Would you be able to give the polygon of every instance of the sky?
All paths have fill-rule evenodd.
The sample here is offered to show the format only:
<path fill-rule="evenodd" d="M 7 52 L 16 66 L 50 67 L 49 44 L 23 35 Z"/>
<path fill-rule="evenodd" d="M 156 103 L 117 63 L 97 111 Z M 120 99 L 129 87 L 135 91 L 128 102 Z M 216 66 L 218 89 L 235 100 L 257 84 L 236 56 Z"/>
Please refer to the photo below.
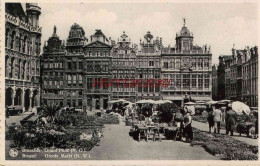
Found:
<path fill-rule="evenodd" d="M 73 4 L 59 3 L 39 3 L 42 13 L 40 19 L 40 26 L 42 26 L 42 45 L 52 35 L 54 24 L 57 28 L 57 34 L 63 41 L 68 38 L 70 28 L 74 23 L 78 23 L 84 30 L 87 38 L 90 39 L 90 35 L 94 34 L 96 29 L 101 29 L 107 37 L 111 37 L 116 42 L 124 30 L 133 43 L 139 44 L 140 39 L 143 39 L 145 34 L 150 31 L 154 37 L 162 37 L 163 46 L 174 46 L 176 33 L 180 31 L 183 25 L 183 18 L 186 17 L 186 25 L 191 32 L 193 32 L 194 38 L 193 44 L 201 46 L 206 44 L 211 46 L 212 54 L 212 60 L 213 64 L 217 64 L 219 55 L 230 55 L 234 43 L 236 49 L 243 49 L 247 46 L 255 46 L 258 42 L 258 24 L 257 20 L 258 14 L 258 8 L 257 4 L 251 3 L 198 3 L 194 4 L 176 3 L 121 3 L 108 3 L 104 4 L 96 3 L 77 3 Z"/>

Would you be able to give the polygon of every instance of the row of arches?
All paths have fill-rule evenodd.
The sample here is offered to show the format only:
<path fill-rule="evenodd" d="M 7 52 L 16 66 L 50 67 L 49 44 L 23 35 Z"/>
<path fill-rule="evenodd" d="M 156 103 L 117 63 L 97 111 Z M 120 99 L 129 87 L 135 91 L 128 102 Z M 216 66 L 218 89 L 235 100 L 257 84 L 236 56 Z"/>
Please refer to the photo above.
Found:
<path fill-rule="evenodd" d="M 33 73 L 33 69 L 31 68 L 33 67 L 35 71 L 34 72 L 35 74 L 39 75 L 40 71 L 40 65 L 39 60 L 33 61 L 28 62 L 28 61 L 21 59 L 20 59 L 13 57 L 5 56 L 5 77 L 10 78 L 20 79 L 24 80 L 28 80 L 30 79 L 30 75 L 28 74 L 32 73 L 30 71 L 31 69 Z"/>
<path fill-rule="evenodd" d="M 34 90 L 32 91 L 29 89 L 24 90 L 24 91 L 20 88 L 19 88 L 15 90 L 12 88 L 10 87 L 6 89 L 5 93 L 6 106 L 21 106 L 26 109 L 24 110 L 30 110 L 28 109 L 35 107 L 33 106 L 37 106 L 41 103 L 39 103 L 38 95 L 38 90 Z"/>
<path fill-rule="evenodd" d="M 5 35 L 5 47 L 12 49 L 17 50 L 23 53 L 29 54 L 30 46 L 29 48 L 30 38 L 26 35 L 23 36 L 22 33 L 19 33 L 17 34 L 16 30 L 11 30 L 10 28 L 6 28 Z"/>

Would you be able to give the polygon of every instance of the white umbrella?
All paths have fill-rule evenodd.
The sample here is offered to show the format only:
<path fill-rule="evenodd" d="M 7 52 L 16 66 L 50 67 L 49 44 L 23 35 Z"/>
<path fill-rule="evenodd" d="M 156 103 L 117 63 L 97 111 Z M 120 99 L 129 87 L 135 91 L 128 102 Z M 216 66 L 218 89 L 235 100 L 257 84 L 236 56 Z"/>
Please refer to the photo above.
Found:
<path fill-rule="evenodd" d="M 206 104 L 210 105 L 217 104 L 217 101 L 212 101 L 214 100 L 206 102 Z"/>
<path fill-rule="evenodd" d="M 135 103 L 140 104 L 149 103 L 154 104 L 155 102 L 156 101 L 150 99 L 148 100 L 141 100 Z"/>
<path fill-rule="evenodd" d="M 220 102 L 231 102 L 231 100 L 220 100 Z"/>
<path fill-rule="evenodd" d="M 165 102 L 162 100 L 159 100 L 155 101 L 155 104 L 163 104 Z"/>
<path fill-rule="evenodd" d="M 185 103 L 185 105 L 196 105 L 196 103 L 192 102 L 189 102 Z"/>
<path fill-rule="evenodd" d="M 248 106 L 245 104 L 241 102 L 237 101 L 235 102 L 233 102 L 232 105 L 232 109 L 239 115 L 241 115 L 243 112 L 247 114 L 248 115 L 249 115 L 251 111 L 249 107 L 250 106 Z"/>
<path fill-rule="evenodd" d="M 145 100 L 140 100 L 135 103 L 139 104 L 143 104 L 148 102 Z"/>
<path fill-rule="evenodd" d="M 168 100 L 163 100 L 164 103 L 172 103 L 172 101 Z"/>
<path fill-rule="evenodd" d="M 112 104 L 117 102 L 117 100 L 112 100 L 107 102 L 110 104 Z"/>

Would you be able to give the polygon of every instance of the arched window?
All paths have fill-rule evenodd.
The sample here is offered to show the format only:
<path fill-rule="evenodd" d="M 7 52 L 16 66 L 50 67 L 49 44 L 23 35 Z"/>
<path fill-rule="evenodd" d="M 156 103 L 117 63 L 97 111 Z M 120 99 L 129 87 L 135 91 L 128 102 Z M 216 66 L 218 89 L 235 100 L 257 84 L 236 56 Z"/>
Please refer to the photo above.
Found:
<path fill-rule="evenodd" d="M 25 79 L 25 73 L 26 75 L 25 71 L 26 73 L 26 60 L 25 62 L 24 60 L 22 69 L 22 73 L 21 76 L 22 74 L 21 78 L 24 79 Z"/>
<path fill-rule="evenodd" d="M 5 71 L 5 77 L 8 77 L 9 73 L 9 60 L 8 56 L 5 56 L 5 69 L 6 73 Z"/>
<path fill-rule="evenodd" d="M 18 49 L 21 53 L 22 49 L 22 34 L 20 32 L 19 38 L 19 42 L 18 40 L 19 46 L 18 45 L 19 48 Z"/>
<path fill-rule="evenodd" d="M 21 59 L 19 59 L 18 64 L 19 67 L 18 72 L 18 79 L 21 79 L 21 72 L 22 68 L 20 67 L 22 67 L 22 63 Z"/>
<path fill-rule="evenodd" d="M 27 53 L 27 46 L 28 40 L 27 36 L 24 37 L 23 48 L 23 53 Z"/>
<path fill-rule="evenodd" d="M 15 44 L 15 37 L 16 39 L 15 31 L 12 31 L 11 38 L 11 44 L 10 42 L 11 46 L 10 44 L 12 50 L 13 48 L 14 50 Z"/>
<path fill-rule="evenodd" d="M 9 35 L 9 30 L 10 32 L 9 28 L 7 28 L 5 34 L 5 47 L 8 47 L 8 43 Z"/>
<path fill-rule="evenodd" d="M 15 66 L 15 58 L 12 58 L 11 61 L 11 69 L 9 73 L 9 78 L 14 78 Z"/>

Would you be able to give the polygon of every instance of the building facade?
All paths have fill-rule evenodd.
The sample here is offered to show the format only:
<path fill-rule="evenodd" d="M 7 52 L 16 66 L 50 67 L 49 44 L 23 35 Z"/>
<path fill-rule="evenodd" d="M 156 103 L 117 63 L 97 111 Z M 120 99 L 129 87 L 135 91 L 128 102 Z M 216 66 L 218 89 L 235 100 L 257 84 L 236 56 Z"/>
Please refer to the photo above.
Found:
<path fill-rule="evenodd" d="M 140 40 L 140 48 L 136 55 L 136 78 L 142 80 L 143 80 L 143 86 L 137 86 L 137 100 L 146 99 L 150 99 L 157 100 L 161 98 L 160 93 L 160 87 L 146 86 L 145 87 L 145 82 L 149 79 L 160 79 L 161 73 L 161 68 L 160 64 L 161 58 L 161 50 L 163 46 L 162 43 L 162 39 L 157 37 L 154 41 L 153 39 L 153 35 L 148 31 L 143 40 L 144 41 Z"/>
<path fill-rule="evenodd" d="M 191 98 L 196 101 L 198 100 L 202 100 L 206 101 L 211 100 L 212 94 L 212 67 L 211 69 L 212 56 L 210 46 L 205 45 L 202 47 L 193 44 L 193 34 L 189 31 L 184 22 L 184 24 L 180 32 L 176 34 L 176 47 L 171 48 L 170 46 L 162 50 L 161 57 L 161 74 L 164 79 L 170 79 L 170 86 L 161 88 L 162 98 L 174 101 L 179 105 L 183 104 L 184 98 Z"/>
<path fill-rule="evenodd" d="M 41 33 L 42 29 L 39 25 L 39 19 L 41 12 L 41 8 L 37 4 L 33 3 L 26 3 L 26 10 L 23 9 L 21 3 L 6 3 L 5 6 L 5 70 L 5 92 L 6 106 L 20 106 L 24 108 L 24 111 L 29 110 L 33 107 L 40 105 L 40 57 L 41 37 Z"/>
<path fill-rule="evenodd" d="M 41 59 L 42 77 L 42 83 L 41 87 L 42 89 L 42 93 L 41 97 L 44 104 L 47 104 L 47 101 L 55 103 L 59 103 L 60 105 L 64 105 L 64 96 L 63 96 L 65 88 L 65 83 L 64 81 L 66 76 L 65 74 L 65 70 L 64 66 L 65 62 L 65 45 L 64 41 L 60 40 L 58 36 L 57 35 L 57 30 L 55 26 L 51 37 L 49 38 L 47 42 L 44 43 L 43 52 Z"/>
<path fill-rule="evenodd" d="M 184 98 L 188 96 L 195 100 L 211 100 L 212 92 L 211 82 L 212 76 L 211 60 L 212 55 L 209 47 L 205 46 L 201 47 L 193 44 L 193 35 L 189 32 L 188 28 L 184 25 L 180 33 L 176 34 L 176 47 L 164 47 L 162 43 L 162 38 L 157 37 L 154 39 L 152 33 L 148 31 L 140 41 L 140 47 L 133 43 L 124 31 L 117 42 L 107 38 L 101 30 L 96 30 L 95 34 L 90 36 L 90 41 L 85 37 L 85 33 L 82 27 L 75 23 L 71 28 L 66 44 L 59 39 L 56 33 L 56 26 L 54 29 L 53 35 L 48 41 L 43 53 L 43 97 L 44 103 L 53 102 L 59 103 L 65 106 L 71 106 L 85 110 L 106 109 L 108 105 L 108 100 L 123 99 L 133 102 L 143 99 L 154 99 L 152 100 L 166 99 L 171 100 L 180 105 L 183 104 Z M 168 80 L 168 86 L 155 86 L 157 80 Z M 52 63 L 52 66 L 58 65 L 59 70 L 53 67 L 47 67 L 46 63 Z M 138 83 L 132 86 L 132 82 L 138 81 L 142 80 L 141 87 Z M 149 86 L 144 85 L 147 80 L 151 81 Z M 49 86 L 50 81 L 44 81 L 51 79 L 53 86 Z M 48 74 L 52 70 L 52 75 Z M 103 86 L 111 84 L 111 86 Z"/>
<path fill-rule="evenodd" d="M 227 99 L 241 101 L 247 104 L 251 107 L 258 107 L 258 47 L 256 46 L 251 48 L 247 47 L 244 49 L 240 50 L 232 49 L 232 56 L 230 56 L 230 58 L 225 59 L 225 89 L 228 90 L 225 94 Z"/>
<path fill-rule="evenodd" d="M 119 83 L 118 87 L 114 84 L 116 84 L 115 82 L 111 88 L 112 94 L 111 99 L 119 99 L 123 98 L 127 100 L 132 102 L 136 102 L 136 97 L 137 93 L 136 91 L 136 87 L 128 85 L 132 82 L 131 81 L 136 79 L 136 63 L 137 65 L 136 58 L 137 46 L 131 43 L 131 39 L 127 36 L 125 32 L 123 32 L 123 33 L 118 40 L 117 44 L 115 44 L 112 50 L 112 78 L 115 79 L 123 79 L 128 80 L 126 86 L 124 86 L 124 82 Z"/>
<path fill-rule="evenodd" d="M 218 98 L 218 79 L 217 70 L 217 66 L 214 64 L 212 67 L 212 98 L 213 100 L 217 100 Z"/>

